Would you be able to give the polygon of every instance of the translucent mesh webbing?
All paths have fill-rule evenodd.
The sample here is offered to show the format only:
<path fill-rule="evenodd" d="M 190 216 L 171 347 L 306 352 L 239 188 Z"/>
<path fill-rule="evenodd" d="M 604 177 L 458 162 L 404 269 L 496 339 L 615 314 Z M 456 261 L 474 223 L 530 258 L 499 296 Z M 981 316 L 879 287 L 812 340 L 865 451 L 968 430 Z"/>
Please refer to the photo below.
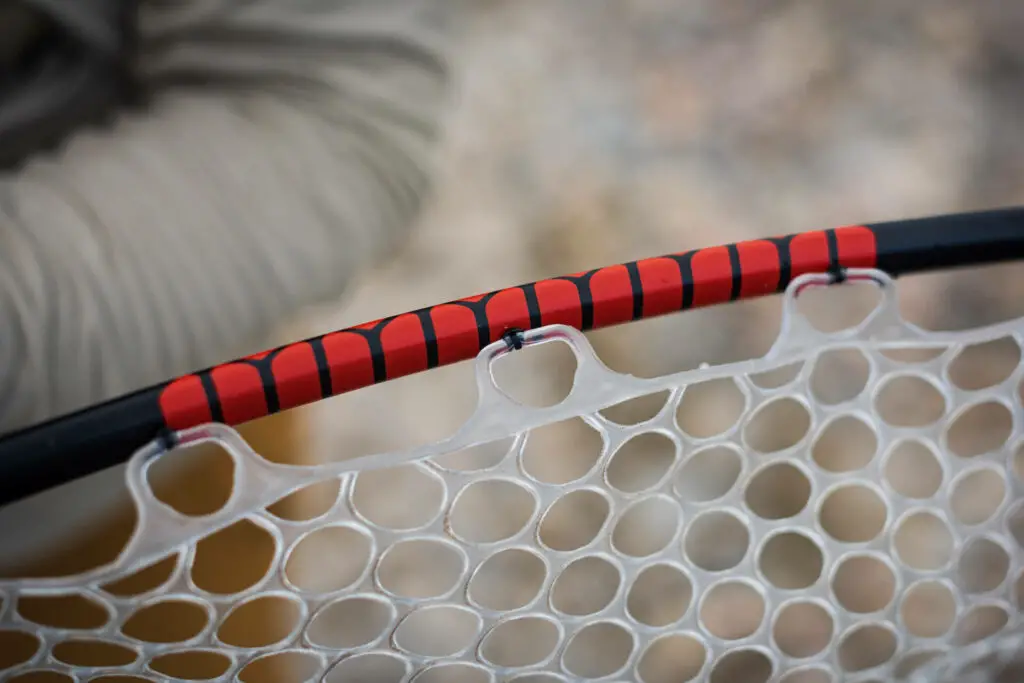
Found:
<path fill-rule="evenodd" d="M 130 681 L 182 676 L 263 681 L 560 681 L 586 679 L 654 683 L 687 681 L 816 683 L 830 681 L 991 681 L 1024 679 L 1020 610 L 1024 587 L 1024 468 L 1021 346 L 1024 320 L 957 333 L 925 332 L 899 319 L 891 280 L 867 270 L 851 277 L 875 279 L 884 291 L 880 307 L 855 329 L 828 334 L 812 328 L 794 307 L 802 286 L 826 283 L 826 276 L 802 276 L 787 291 L 781 338 L 765 358 L 650 380 L 615 374 L 599 363 L 582 334 L 560 326 L 527 333 L 525 343 L 568 343 L 579 364 L 572 392 L 556 407 L 532 408 L 514 403 L 494 386 L 489 363 L 511 351 L 499 342 L 477 359 L 480 401 L 476 414 L 451 439 L 410 452 L 385 454 L 314 468 L 270 464 L 251 451 L 232 430 L 214 425 L 183 435 L 183 447 L 215 439 L 233 459 L 235 489 L 220 511 L 187 517 L 157 500 L 147 482 L 147 467 L 174 454 L 146 448 L 131 462 L 127 481 L 140 513 L 135 537 L 114 567 L 67 579 L 0 582 L 0 676 L 12 680 Z M 313 516 L 288 513 L 279 500 L 301 489 L 326 502 Z M 543 435 L 568 421 L 576 424 L 571 449 Z M 259 561 L 231 553 L 241 541 L 265 549 Z M 821 381 L 838 367 L 843 382 Z"/>

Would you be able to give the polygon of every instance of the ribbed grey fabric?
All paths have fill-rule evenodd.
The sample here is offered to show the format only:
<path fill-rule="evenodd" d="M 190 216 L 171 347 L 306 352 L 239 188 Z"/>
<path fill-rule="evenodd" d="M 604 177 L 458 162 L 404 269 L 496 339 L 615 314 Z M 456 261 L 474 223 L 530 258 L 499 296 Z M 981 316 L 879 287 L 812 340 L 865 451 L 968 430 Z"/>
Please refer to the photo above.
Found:
<path fill-rule="evenodd" d="M 289 311 L 339 294 L 358 267 L 385 254 L 406 233 L 429 186 L 430 168 L 449 83 L 448 48 L 453 27 L 442 4 L 418 0 L 144 0 L 140 10 L 141 77 L 159 93 L 147 112 L 123 116 L 111 130 L 79 132 L 54 156 L 36 159 L 16 175 L 0 177 L 0 433 L 247 352 Z"/>

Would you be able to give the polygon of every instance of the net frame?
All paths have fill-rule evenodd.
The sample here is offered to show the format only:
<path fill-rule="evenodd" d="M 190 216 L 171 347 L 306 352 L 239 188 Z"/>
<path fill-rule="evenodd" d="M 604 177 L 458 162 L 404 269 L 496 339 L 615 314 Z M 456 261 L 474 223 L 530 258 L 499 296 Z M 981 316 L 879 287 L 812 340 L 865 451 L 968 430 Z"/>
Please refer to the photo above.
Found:
<path fill-rule="evenodd" d="M 369 322 L 258 353 L 171 380 L 107 402 L 0 437 L 0 506 L 126 461 L 136 451 L 157 438 L 171 444 L 175 433 L 210 422 L 233 426 L 374 384 L 470 359 L 512 330 L 532 330 L 557 323 L 586 331 L 692 309 L 784 292 L 793 280 L 806 273 L 839 273 L 848 268 L 874 268 L 891 276 L 1024 259 L 1024 207 L 840 227 L 741 242 L 654 257 L 507 288 Z"/>
<path fill-rule="evenodd" d="M 876 266 L 889 260 L 890 270 L 907 272 L 950 264 L 942 261 L 970 254 L 976 261 L 1012 259 L 1021 239 L 1014 212 L 983 215 L 990 223 L 971 218 L 957 225 L 988 225 L 986 248 L 966 253 L 963 242 L 932 251 L 930 259 L 887 242 L 896 232 L 893 223 L 881 229 L 859 226 L 720 247 L 617 266 L 550 281 L 552 290 L 573 287 L 579 300 L 554 312 L 559 315 L 579 314 L 578 325 L 544 324 L 549 307 L 532 316 L 527 291 L 532 289 L 538 306 L 543 300 L 541 282 L 441 306 L 390 318 L 340 332 L 346 340 L 360 339 L 372 352 L 374 334 L 379 353 L 367 353 L 341 368 L 335 366 L 274 364 L 275 358 L 314 357 L 318 342 L 326 355 L 330 336 L 286 346 L 159 386 L 156 403 L 163 409 L 159 437 L 142 448 L 128 463 L 128 484 L 140 515 L 132 541 L 113 565 L 67 579 L 0 582 L 0 594 L 47 593 L 108 580 L 166 554 L 168 547 L 183 547 L 282 497 L 325 478 L 392 466 L 519 434 L 532 428 L 595 411 L 637 397 L 718 377 L 779 367 L 855 340 L 896 347 L 959 345 L 983 333 L 928 333 L 901 320 L 891 279 Z M 458 353 L 469 353 L 472 341 L 482 347 L 476 355 L 479 404 L 474 416 L 449 439 L 408 451 L 373 455 L 338 464 L 307 467 L 279 465 L 260 459 L 228 425 L 292 406 L 304 381 L 309 400 L 316 400 L 311 379 L 315 370 L 322 398 L 326 368 L 331 390 L 346 387 L 334 381 L 337 370 L 373 368 L 373 380 L 383 380 L 425 369 L 414 356 L 426 355 L 426 366 L 443 364 L 457 355 L 443 356 L 441 340 L 463 344 Z M 769 353 L 762 359 L 645 380 L 612 372 L 596 357 L 580 330 L 665 312 L 681 307 L 693 307 L 781 290 L 786 291 L 782 332 Z M 146 472 L 157 457 L 171 449 L 209 440 L 220 441 L 239 464 L 231 499 L 218 513 L 197 520 L 167 513 L 146 484 Z M 523 347 L 553 342 L 567 342 L 578 360 L 573 392 L 555 407 L 540 410 L 512 402 L 493 382 L 492 362 Z M 858 327 L 832 336 L 815 330 L 794 309 L 796 298 L 805 287 L 859 279 L 872 280 L 883 289 L 883 304 Z M 972 658 L 959 660 L 964 678 L 971 662 L 1020 650 L 1020 634 L 1012 633 L 999 641 L 979 644 Z M 432 357 L 424 329 L 428 322 L 449 321 L 458 308 L 473 313 L 472 325 L 439 324 Z M 1019 334 L 1019 321 L 983 329 L 984 336 Z M 903 236 L 929 239 L 921 233 L 934 232 L 927 222 L 902 226 Z M 81 427 L 119 402 L 71 417 Z M 190 386 L 205 390 L 177 402 L 167 398 Z M 12 438 L 23 446 L 40 432 L 30 430 Z M 393 345 L 386 342 L 388 328 L 404 332 Z M 678 284 L 663 276 L 678 267 Z M 198 399 L 210 414 L 221 411 L 212 425 Z M 525 315 L 539 326 L 519 326 Z M 58 420 L 47 428 L 68 424 Z M 936 663 L 929 676 L 940 672 Z M 591 295 L 587 306 L 583 291 Z"/>

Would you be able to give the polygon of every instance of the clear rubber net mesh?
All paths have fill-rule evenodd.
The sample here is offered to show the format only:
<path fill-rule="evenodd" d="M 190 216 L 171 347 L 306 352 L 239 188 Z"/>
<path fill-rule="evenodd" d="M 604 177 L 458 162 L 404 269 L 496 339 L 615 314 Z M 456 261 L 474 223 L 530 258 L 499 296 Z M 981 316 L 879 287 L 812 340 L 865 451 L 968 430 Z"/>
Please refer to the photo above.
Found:
<path fill-rule="evenodd" d="M 172 677 L 247 681 L 514 681 L 518 683 L 581 680 L 823 683 L 828 681 L 1024 681 L 1024 455 L 1021 450 L 1024 320 L 954 334 L 925 331 L 903 322 L 887 277 L 869 270 L 850 274 L 874 280 L 882 290 L 882 303 L 858 327 L 829 334 L 813 328 L 794 305 L 801 287 L 827 284 L 827 276 L 802 276 L 785 295 L 783 332 L 765 358 L 648 380 L 614 373 L 597 360 L 583 336 L 567 327 L 527 332 L 523 351 L 497 343 L 476 360 L 481 403 L 472 418 L 452 438 L 405 453 L 391 453 L 318 467 L 289 467 L 261 459 L 232 430 L 214 425 L 182 435 L 182 450 L 212 439 L 231 457 L 235 488 L 219 510 L 184 510 L 165 506 L 148 485 L 147 469 L 175 455 L 154 446 L 136 455 L 128 469 L 128 484 L 138 509 L 137 534 L 113 566 L 71 578 L 0 582 L 0 679 L 26 681 L 162 681 Z M 577 356 L 575 383 L 567 399 L 548 408 L 515 403 L 494 386 L 491 363 L 510 353 L 529 353 L 533 343 L 567 343 Z M 288 504 L 301 495 L 321 501 L 317 509 Z M 262 547 L 260 562 L 231 548 Z"/>

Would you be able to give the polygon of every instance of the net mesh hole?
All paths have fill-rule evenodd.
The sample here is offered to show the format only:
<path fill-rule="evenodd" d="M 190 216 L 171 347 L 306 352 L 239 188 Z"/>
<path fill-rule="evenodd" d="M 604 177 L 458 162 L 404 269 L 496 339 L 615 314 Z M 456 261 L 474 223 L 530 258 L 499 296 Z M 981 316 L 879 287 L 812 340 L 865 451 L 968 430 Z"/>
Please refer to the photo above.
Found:
<path fill-rule="evenodd" d="M 759 590 L 749 583 L 737 580 L 726 580 L 712 586 L 703 597 L 700 608 L 700 619 L 704 628 L 714 635 L 725 640 L 739 640 L 752 635 L 760 626 L 764 618 L 766 609 L 765 599 Z"/>
<path fill-rule="evenodd" d="M 866 482 L 839 486 L 826 493 L 819 509 L 819 520 L 823 531 L 833 538 L 844 543 L 866 543 L 880 535 L 886 523 L 888 515 L 887 506 L 880 493 Z"/>
<path fill-rule="evenodd" d="M 384 590 L 401 597 L 412 599 L 426 599 L 440 597 L 449 593 L 459 584 L 468 565 L 463 552 L 453 544 L 431 539 L 414 539 L 397 543 L 386 550 L 382 555 L 376 570 L 377 581 Z"/>
<path fill-rule="evenodd" d="M 425 657 L 436 658 L 452 656 L 468 648 L 475 642 L 482 627 L 482 620 L 475 612 L 464 607 L 448 605 L 437 605 L 419 608 L 413 611 L 400 622 L 394 633 L 394 642 L 402 650 Z"/>
<path fill-rule="evenodd" d="M 599 411 L 599 414 L 615 424 L 629 426 L 644 423 L 654 418 L 665 405 L 668 399 L 669 392 L 663 391 L 650 394 L 619 403 Z"/>
<path fill-rule="evenodd" d="M 490 683 L 491 679 L 490 675 L 486 670 L 477 665 L 458 663 L 446 663 L 428 667 L 417 674 L 411 679 L 411 683 Z"/>
<path fill-rule="evenodd" d="M 738 422 L 745 409 L 746 397 L 732 378 L 704 382 L 688 386 L 684 392 L 676 413 L 677 424 L 683 432 L 698 439 L 709 438 L 726 432 Z"/>
<path fill-rule="evenodd" d="M 154 461 L 147 470 L 147 481 L 154 496 L 166 505 L 181 514 L 188 516 L 202 516 L 212 514 L 222 509 L 230 499 L 234 487 L 235 471 L 235 460 L 219 443 L 205 442 L 179 448 Z"/>
<path fill-rule="evenodd" d="M 570 639 L 563 657 L 563 666 L 571 675 L 585 679 L 595 679 L 613 675 L 625 666 L 632 652 L 634 644 L 632 635 L 619 624 L 611 622 L 598 623 L 586 626 Z"/>
<path fill-rule="evenodd" d="M 330 669 L 325 679 L 325 683 L 361 683 L 372 680 L 382 683 L 401 683 L 407 676 L 410 666 L 404 658 L 388 652 L 372 652 L 368 653 L 359 653 L 341 660 Z"/>
<path fill-rule="evenodd" d="M 321 669 L 322 665 L 319 658 L 307 652 L 295 651 L 284 651 L 261 656 L 256 658 L 243 667 L 239 673 L 239 679 L 244 683 L 278 683 L 283 680 L 302 681 L 308 681 L 314 679 Z"/>
<path fill-rule="evenodd" d="M 704 667 L 707 657 L 707 650 L 700 640 L 693 636 L 685 634 L 670 634 L 659 638 L 651 643 L 641 657 L 638 666 L 638 674 L 642 683 L 684 683 L 695 679 Z"/>
<path fill-rule="evenodd" d="M 547 576 L 547 568 L 541 557 L 531 550 L 519 548 L 498 551 L 481 563 L 468 585 L 468 597 L 470 601 L 485 608 L 500 611 L 510 611 L 524 607 L 534 601 L 538 596 Z"/>
<path fill-rule="evenodd" d="M 965 612 L 957 624 L 954 641 L 959 645 L 967 645 L 978 642 L 996 635 L 1009 624 L 1010 616 L 1009 612 L 1001 605 L 990 604 L 977 606 Z"/>
<path fill-rule="evenodd" d="M 681 466 L 675 478 L 674 490 L 683 501 L 695 503 L 707 503 L 723 497 L 736 485 L 743 467 L 743 459 L 739 450 L 734 446 L 716 445 L 694 452 Z"/>
<path fill-rule="evenodd" d="M 774 668 L 770 659 L 762 651 L 750 649 L 738 649 L 726 653 L 717 660 L 713 666 L 709 679 L 710 683 L 765 683 L 771 678 Z"/>
<path fill-rule="evenodd" d="M 896 652 L 898 643 L 896 635 L 892 629 L 880 624 L 869 623 L 856 626 L 851 629 L 841 637 L 838 653 L 838 660 L 841 668 L 850 673 L 871 669 L 883 665 L 893 658 Z"/>
<path fill-rule="evenodd" d="M 472 447 L 441 455 L 433 459 L 434 464 L 443 469 L 458 472 L 473 472 L 489 470 L 497 466 L 509 453 L 517 441 L 514 437 L 507 438 L 476 445 Z"/>
<path fill-rule="evenodd" d="M 950 563 L 954 546 L 954 538 L 948 524 L 933 512 L 919 510 L 910 513 L 897 523 L 894 538 L 894 549 L 901 562 L 910 568 L 923 571 L 931 571 L 940 569 Z"/>
<path fill-rule="evenodd" d="M 276 545 L 273 537 L 264 527 L 248 519 L 243 519 L 199 541 L 196 546 L 195 556 L 191 568 L 191 579 L 198 588 L 206 592 L 223 595 L 237 594 L 258 585 L 269 573 L 276 554 Z"/>
<path fill-rule="evenodd" d="M 766 466 L 754 473 L 748 482 L 745 493 L 745 502 L 750 511 L 763 519 L 772 520 L 784 519 L 796 516 L 807 506 L 811 492 L 810 478 L 802 469 L 788 462 L 777 462 Z"/>
<path fill-rule="evenodd" d="M 944 582 L 924 580 L 910 586 L 905 593 L 900 607 L 900 616 L 910 635 L 925 638 L 937 638 L 943 636 L 952 628 L 957 612 L 956 599 L 952 590 Z"/>
<path fill-rule="evenodd" d="M 840 287 L 810 287 L 802 291 L 796 301 L 798 311 L 816 329 L 823 332 L 834 333 L 852 328 L 860 324 L 877 308 L 881 301 L 881 289 L 873 283 L 857 282 L 848 282 Z"/>
<path fill-rule="evenodd" d="M 778 610 L 773 627 L 773 638 L 780 650 L 788 656 L 801 659 L 811 657 L 823 651 L 831 641 L 835 627 L 832 615 L 820 603 L 809 601 L 795 601 L 784 605 Z"/>
<path fill-rule="evenodd" d="M 779 389 L 792 383 L 797 379 L 804 367 L 804 363 L 800 362 L 796 363 L 790 363 L 770 370 L 749 375 L 749 379 L 754 386 L 768 390 Z"/>
<path fill-rule="evenodd" d="M 597 614 L 606 608 L 618 592 L 622 582 L 621 573 L 618 567 L 607 559 L 599 556 L 589 556 L 574 560 L 565 568 L 555 581 L 551 590 L 551 604 L 553 608 L 565 614 L 576 616 L 583 616 Z"/>
<path fill-rule="evenodd" d="M 298 539 L 287 554 L 284 570 L 285 579 L 296 588 L 313 593 L 328 593 L 343 589 L 356 583 L 369 567 L 372 542 L 369 534 L 354 526 L 346 525 L 327 525 L 313 530 Z M 326 567 L 330 567 L 330 571 L 322 571 Z"/>
<path fill-rule="evenodd" d="M 699 568 L 714 572 L 726 570 L 739 564 L 746 556 L 750 542 L 750 533 L 745 523 L 738 517 L 730 512 L 712 511 L 703 514 L 694 519 L 685 535 L 684 552 L 687 559 Z"/>
<path fill-rule="evenodd" d="M 360 472 L 355 479 L 351 496 L 351 503 L 358 514 L 371 523 L 381 527 L 396 530 L 407 530 L 421 528 L 440 515 L 443 506 L 444 488 L 442 480 L 422 465 L 406 465 L 397 467 Z"/>
<path fill-rule="evenodd" d="M 142 606 L 131 614 L 120 630 L 125 635 L 138 641 L 153 643 L 173 643 L 187 641 L 199 635 L 208 625 L 210 618 L 207 612 L 200 603 L 184 599 L 163 599 Z"/>
<path fill-rule="evenodd" d="M 966 408 L 954 418 L 946 433 L 946 443 L 951 452 L 961 457 L 974 457 L 982 454 L 999 450 L 1007 441 L 1011 433 L 1013 422 L 1012 414 L 1007 407 L 997 401 L 985 401 Z"/>
<path fill-rule="evenodd" d="M 110 608 L 96 598 L 72 594 L 70 595 L 26 595 L 18 599 L 16 608 L 19 615 L 29 621 L 42 625 L 65 629 L 82 630 L 97 629 L 108 623 L 112 616 Z"/>
<path fill-rule="evenodd" d="M 975 391 L 998 385 L 1007 380 L 1021 362 L 1021 349 L 1011 336 L 997 339 L 967 346 L 957 354 L 950 364 L 948 370 L 949 379 L 955 386 L 968 391 Z"/>
<path fill-rule="evenodd" d="M 481 653 L 485 660 L 500 667 L 517 668 L 540 664 L 549 658 L 554 652 L 562 635 L 555 623 L 549 619 L 537 616 L 525 616 L 504 621 L 495 626 L 484 638 L 481 644 Z"/>
<path fill-rule="evenodd" d="M 761 405 L 750 418 L 744 430 L 745 441 L 751 448 L 762 453 L 773 453 L 785 450 L 795 446 L 806 436 L 810 427 L 810 415 L 806 407 L 799 401 L 790 397 L 780 397 Z"/>
<path fill-rule="evenodd" d="M 989 538 L 974 538 L 966 542 L 958 560 L 958 572 L 960 584 L 967 593 L 985 593 L 997 589 L 1006 578 L 1010 567 L 1010 556 L 1004 547 Z"/>
<path fill-rule="evenodd" d="M 848 555 L 839 561 L 832 580 L 832 589 L 840 605 L 853 613 L 871 613 L 881 611 L 891 603 L 895 596 L 897 582 L 895 570 L 879 555 Z"/>
<path fill-rule="evenodd" d="M 801 667 L 790 671 L 785 674 L 779 679 L 780 683 L 831 683 L 835 680 L 832 674 L 827 670 L 817 667 Z"/>
<path fill-rule="evenodd" d="M 218 678 L 228 671 L 231 665 L 231 659 L 222 653 L 206 650 L 192 650 L 159 655 L 150 660 L 149 666 L 152 670 L 169 677 L 190 680 L 209 680 Z"/>
<path fill-rule="evenodd" d="M 529 476 L 542 483 L 559 485 L 580 479 L 593 469 L 600 458 L 604 444 L 601 434 L 583 420 L 578 418 L 556 423 L 532 430 L 528 435 L 522 458 L 523 469 Z"/>
<path fill-rule="evenodd" d="M 40 647 L 41 643 L 37 637 L 25 631 L 5 630 L 0 630 L 0 671 L 30 660 Z"/>
<path fill-rule="evenodd" d="M 655 432 L 646 432 L 628 439 L 613 455 L 606 474 L 609 485 L 625 493 L 637 493 L 654 487 L 668 472 L 676 460 L 676 447 L 674 442 L 665 435 Z"/>
<path fill-rule="evenodd" d="M 992 518 L 1007 498 L 1008 492 L 1003 473 L 993 468 L 973 469 L 965 473 L 952 483 L 952 491 L 950 495 L 950 506 L 954 517 L 962 524 L 972 526 L 983 524 Z"/>
<path fill-rule="evenodd" d="M 171 578 L 181 559 L 178 555 L 172 555 L 149 565 L 119 580 L 103 585 L 102 589 L 109 594 L 120 597 L 138 596 L 154 590 L 166 584 Z"/>
<path fill-rule="evenodd" d="M 851 472 L 865 468 L 874 458 L 878 445 L 878 439 L 874 429 L 856 415 L 842 415 L 828 422 L 815 439 L 812 449 L 812 459 L 824 470 L 835 473 Z"/>
<path fill-rule="evenodd" d="M 603 528 L 611 510 L 611 504 L 604 494 L 592 489 L 581 489 L 566 494 L 554 502 L 543 516 L 540 523 L 539 532 L 540 542 L 546 547 L 556 551 L 567 552 L 577 550 L 590 545 L 597 537 Z"/>
<path fill-rule="evenodd" d="M 298 602 L 290 598 L 277 595 L 259 597 L 240 603 L 226 617 L 217 632 L 217 638 L 223 643 L 242 648 L 256 648 L 274 645 L 288 638 L 299 625 L 303 610 Z"/>
<path fill-rule="evenodd" d="M 895 427 L 923 427 L 933 424 L 942 418 L 946 409 L 945 399 L 936 386 L 922 376 L 908 374 L 891 376 L 885 380 L 876 393 L 875 406 L 881 419 Z"/>
<path fill-rule="evenodd" d="M 453 504 L 448 521 L 451 531 L 457 538 L 469 543 L 493 543 L 514 537 L 524 529 L 532 516 L 537 504 L 533 494 L 521 485 L 509 479 L 491 479 L 474 482 L 461 491 Z"/>
<path fill-rule="evenodd" d="M 528 406 L 541 408 L 554 406 L 564 401 L 572 391 L 577 364 L 575 354 L 568 344 L 560 341 L 554 341 L 524 348 L 515 353 L 503 355 L 491 363 L 491 371 L 496 386 L 515 401 Z"/>
<path fill-rule="evenodd" d="M 69 665 L 89 668 L 96 667 L 117 667 L 129 665 L 138 658 L 138 653 L 132 649 L 124 646 L 97 640 L 76 639 L 78 640 L 67 640 L 57 644 L 52 651 L 52 655 L 56 660 Z"/>
<path fill-rule="evenodd" d="M 333 478 L 300 489 L 279 500 L 267 508 L 268 512 L 279 519 L 300 522 L 310 521 L 324 516 L 337 503 L 340 492 L 340 480 Z"/>
<path fill-rule="evenodd" d="M 824 352 L 816 358 L 810 380 L 810 386 L 814 396 L 821 404 L 834 405 L 851 401 L 863 392 L 869 381 L 871 367 L 867 358 L 859 349 L 836 349 Z"/>
<path fill-rule="evenodd" d="M 380 639 L 387 631 L 395 615 L 394 607 L 384 600 L 375 596 L 356 596 L 338 599 L 329 603 L 314 615 L 307 629 L 307 638 L 314 645 L 328 649 L 352 649 L 366 646 Z"/>
<path fill-rule="evenodd" d="M 818 582 L 822 574 L 824 563 L 823 552 L 817 542 L 803 532 L 796 529 L 777 533 L 769 537 L 764 543 L 760 551 L 758 565 L 767 580 L 777 588 L 785 590 L 798 590 L 808 588 Z"/>
<path fill-rule="evenodd" d="M 627 599 L 627 610 L 629 615 L 640 623 L 654 627 L 662 627 L 679 621 L 688 610 L 694 596 L 694 590 L 692 581 L 683 570 L 675 566 L 666 564 L 657 564 L 645 568 L 639 573 L 629 591 Z"/>
<path fill-rule="evenodd" d="M 611 541 L 612 547 L 622 554 L 636 558 L 651 556 L 666 548 L 675 537 L 681 524 L 681 514 L 677 505 L 665 496 L 653 496 L 630 505 L 617 521 L 612 531 Z"/>
<path fill-rule="evenodd" d="M 932 448 L 919 441 L 913 440 L 905 440 L 898 443 L 891 451 L 886 462 L 884 474 L 889 485 L 899 494 L 912 499 L 926 499 L 935 495 L 942 484 L 944 475 L 943 470 L 938 458 Z"/>

